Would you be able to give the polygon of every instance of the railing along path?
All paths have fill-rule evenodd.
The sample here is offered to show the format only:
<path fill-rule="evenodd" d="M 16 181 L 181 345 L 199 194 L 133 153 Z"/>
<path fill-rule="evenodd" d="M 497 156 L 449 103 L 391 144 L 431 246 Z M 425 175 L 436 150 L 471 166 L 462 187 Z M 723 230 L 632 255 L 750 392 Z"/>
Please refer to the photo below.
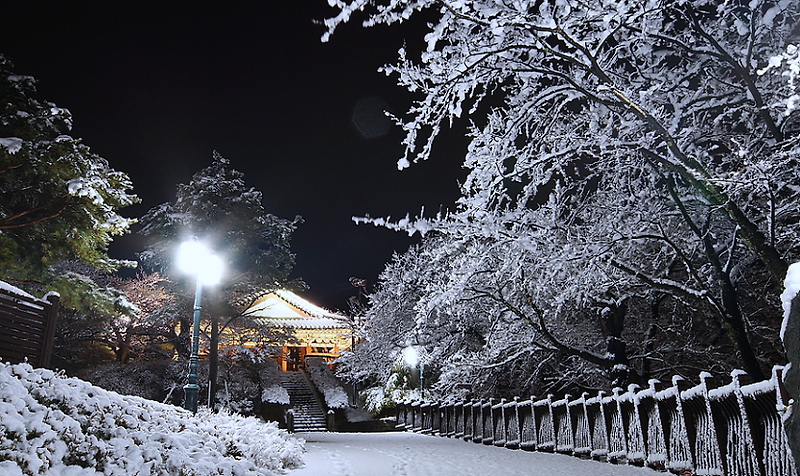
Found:
<path fill-rule="evenodd" d="M 614 463 L 638 465 L 683 475 L 760 476 L 793 476 L 797 475 L 782 420 L 788 398 L 782 387 L 783 367 L 775 366 L 770 380 L 744 385 L 745 372 L 734 371 L 728 384 L 713 389 L 711 375 L 705 372 L 700 374 L 700 384 L 690 388 L 681 377 L 673 377 L 671 386 L 663 388 L 658 380 L 651 380 L 646 390 L 632 384 L 627 391 L 617 388 L 609 395 L 603 392 L 591 397 L 585 393 L 577 399 L 566 396 L 558 401 L 554 397 L 505 400 L 477 400 L 430 402 L 403 402 L 397 405 L 397 428 L 513 449 L 560 453 Z"/>

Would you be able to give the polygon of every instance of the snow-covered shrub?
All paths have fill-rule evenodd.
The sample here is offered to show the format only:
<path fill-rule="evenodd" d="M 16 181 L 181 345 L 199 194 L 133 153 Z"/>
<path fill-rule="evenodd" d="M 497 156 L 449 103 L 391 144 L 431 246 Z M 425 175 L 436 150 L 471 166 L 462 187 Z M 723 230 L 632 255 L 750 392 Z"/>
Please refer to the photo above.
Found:
<path fill-rule="evenodd" d="M 188 371 L 188 362 L 184 360 L 156 360 L 123 364 L 118 363 L 98 366 L 77 372 L 75 376 L 104 389 L 126 395 L 132 395 L 167 403 L 172 396 L 176 394 L 175 390 L 182 387 L 186 382 Z M 208 374 L 205 368 L 203 374 Z"/>
<path fill-rule="evenodd" d="M 362 397 L 364 400 L 364 408 L 374 414 L 377 414 L 387 409 L 393 408 L 396 404 L 405 400 L 421 400 L 421 394 L 418 388 L 414 389 L 411 388 L 411 374 L 408 368 L 398 365 L 393 370 L 386 382 L 384 386 L 376 386 L 365 389 L 362 393 Z"/>
<path fill-rule="evenodd" d="M 324 396 L 326 404 L 331 409 L 347 407 L 349 403 L 347 395 L 323 358 L 307 358 L 308 366 L 311 378 L 314 384 L 317 388 Z"/>
<path fill-rule="evenodd" d="M 11 365 L 0 362 L 0 468 L 2 474 L 15 476 L 30 475 L 131 475 L 265 475 L 300 466 L 304 443 L 281 430 L 274 424 L 222 412 L 217 415 L 206 410 L 196 416 L 180 408 L 104 390 L 79 379 L 65 377 L 47 369 L 35 369 L 28 364 Z"/>
<path fill-rule="evenodd" d="M 272 359 L 266 359 L 259 370 L 259 376 L 261 388 L 261 399 L 262 403 L 270 403 L 288 405 L 290 401 L 288 393 L 281 385 L 280 374 L 281 371 L 276 361 Z"/>

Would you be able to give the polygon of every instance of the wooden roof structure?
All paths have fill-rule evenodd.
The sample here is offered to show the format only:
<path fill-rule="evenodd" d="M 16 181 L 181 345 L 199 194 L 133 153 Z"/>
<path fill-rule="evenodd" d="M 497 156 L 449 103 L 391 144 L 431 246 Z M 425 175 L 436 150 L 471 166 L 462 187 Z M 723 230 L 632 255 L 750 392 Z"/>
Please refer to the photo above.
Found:
<path fill-rule="evenodd" d="M 332 312 L 315 305 L 293 293 L 286 290 L 275 290 L 260 297 L 244 314 L 260 325 L 290 329 L 349 329 L 346 316 Z"/>

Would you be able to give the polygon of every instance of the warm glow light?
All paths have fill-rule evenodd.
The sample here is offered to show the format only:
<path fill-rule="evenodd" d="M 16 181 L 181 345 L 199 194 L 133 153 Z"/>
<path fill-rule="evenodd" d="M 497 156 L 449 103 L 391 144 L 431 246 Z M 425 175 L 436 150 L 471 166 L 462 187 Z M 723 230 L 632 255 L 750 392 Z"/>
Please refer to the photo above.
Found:
<path fill-rule="evenodd" d="M 418 351 L 412 346 L 408 346 L 403 351 L 403 358 L 407 365 L 411 367 L 416 367 L 419 361 Z"/>
<path fill-rule="evenodd" d="M 178 252 L 177 261 L 178 267 L 183 271 L 189 274 L 197 275 L 197 278 L 205 285 L 210 285 L 218 283 L 221 278 L 223 267 L 222 261 L 218 256 L 211 254 L 209 250 L 198 241 L 188 241 L 181 244 Z"/>

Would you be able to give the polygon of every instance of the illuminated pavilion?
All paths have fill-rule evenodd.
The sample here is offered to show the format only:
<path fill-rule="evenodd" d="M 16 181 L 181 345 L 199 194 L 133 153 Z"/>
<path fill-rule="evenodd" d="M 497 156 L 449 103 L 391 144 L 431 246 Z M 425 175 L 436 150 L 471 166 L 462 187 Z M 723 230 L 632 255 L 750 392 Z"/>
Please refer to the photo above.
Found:
<path fill-rule="evenodd" d="M 283 371 L 298 370 L 308 356 L 319 356 L 329 362 L 338 357 L 341 351 L 349 349 L 352 344 L 352 332 L 346 316 L 329 311 L 313 304 L 289 291 L 283 290 L 276 290 L 261 296 L 245 313 L 258 325 L 283 329 L 296 338 L 297 343 L 284 345 L 283 352 L 278 361 Z"/>

